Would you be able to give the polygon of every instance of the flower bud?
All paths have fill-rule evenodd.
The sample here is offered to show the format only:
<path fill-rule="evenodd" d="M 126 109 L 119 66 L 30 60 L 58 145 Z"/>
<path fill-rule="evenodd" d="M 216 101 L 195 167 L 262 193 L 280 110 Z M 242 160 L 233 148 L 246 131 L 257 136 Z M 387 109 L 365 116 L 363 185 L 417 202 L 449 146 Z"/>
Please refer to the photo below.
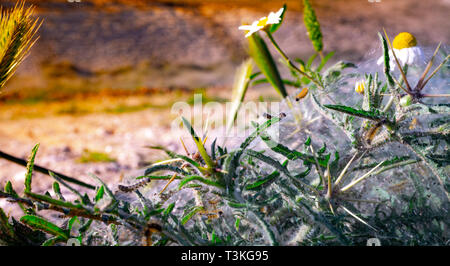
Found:
<path fill-rule="evenodd" d="M 411 105 L 412 101 L 412 99 L 411 95 L 407 95 L 403 96 L 400 100 L 400 105 L 404 107 L 406 107 L 410 105 Z"/>

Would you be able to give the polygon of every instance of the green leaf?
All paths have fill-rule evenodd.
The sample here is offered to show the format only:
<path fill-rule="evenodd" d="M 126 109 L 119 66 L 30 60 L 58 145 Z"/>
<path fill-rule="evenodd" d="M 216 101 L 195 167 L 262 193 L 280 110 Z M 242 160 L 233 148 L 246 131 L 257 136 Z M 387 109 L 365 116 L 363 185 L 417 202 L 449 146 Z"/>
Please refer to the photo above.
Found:
<path fill-rule="evenodd" d="M 25 224 L 35 229 L 37 229 L 48 233 L 52 235 L 57 236 L 65 240 L 69 240 L 69 234 L 67 230 L 64 230 L 60 228 L 54 224 L 48 221 L 47 221 L 40 217 L 32 215 L 28 215 L 21 217 L 20 221 Z"/>
<path fill-rule="evenodd" d="M 117 202 L 117 200 L 114 194 L 108 187 L 100 178 L 93 174 L 89 174 L 89 176 L 95 179 L 100 184 L 104 187 L 104 190 L 113 201 L 113 202 Z"/>
<path fill-rule="evenodd" d="M 253 183 L 246 186 L 245 189 L 248 190 L 259 190 L 262 186 L 266 186 L 269 184 L 274 180 L 280 176 L 280 172 L 276 170 L 274 171 L 266 177 Z M 288 161 L 287 159 L 282 165 L 285 166 L 287 165 Z"/>
<path fill-rule="evenodd" d="M 36 144 L 32 150 L 32 152 L 27 164 L 27 170 L 25 178 L 25 191 L 31 191 L 31 187 L 33 170 L 35 158 L 37 152 L 39 147 L 39 144 Z"/>
<path fill-rule="evenodd" d="M 174 158 L 176 157 L 176 153 L 173 152 L 163 147 L 159 146 L 146 146 L 146 148 L 160 150 L 164 151 L 170 158 Z"/>
<path fill-rule="evenodd" d="M 329 60 L 335 53 L 333 50 L 332 52 L 328 53 L 322 60 L 320 64 L 316 70 L 316 72 L 320 72 L 325 65 Z"/>
<path fill-rule="evenodd" d="M 203 145 L 202 141 L 197 135 L 195 131 L 189 122 L 189 121 L 186 120 L 186 118 L 182 117 L 183 122 L 184 126 L 188 129 L 197 147 L 198 151 L 202 157 L 210 171 L 212 171 L 214 167 L 214 163 L 210 157 L 207 153 L 206 150 Z"/>
<path fill-rule="evenodd" d="M 13 238 L 15 235 L 14 229 L 10 223 L 9 222 L 8 216 L 5 214 L 2 208 L 0 208 L 0 235 L 4 233 L 8 234 L 9 236 Z"/>
<path fill-rule="evenodd" d="M 168 216 L 173 210 L 175 206 L 175 203 L 170 203 L 172 204 L 168 204 L 170 205 L 165 209 L 163 214 L 164 216 Z"/>
<path fill-rule="evenodd" d="M 49 170 L 49 175 L 57 181 L 67 188 L 75 194 L 81 199 L 83 203 L 86 203 L 84 197 L 80 194 L 78 190 L 74 188 L 64 181 L 63 181 L 61 177 L 60 177 L 54 173 L 50 171 Z"/>
<path fill-rule="evenodd" d="M 235 225 L 236 230 L 239 230 L 240 220 L 240 218 L 236 218 Z"/>
<path fill-rule="evenodd" d="M 324 142 L 322 148 L 319 149 L 317 153 L 320 155 L 324 153 L 326 150 L 326 142 Z"/>
<path fill-rule="evenodd" d="M 5 192 L 15 197 L 19 197 L 19 196 L 13 188 L 12 183 L 9 181 L 8 180 L 5 186 Z M 31 212 L 30 214 L 34 213 L 34 210 L 32 208 L 28 208 L 23 204 L 19 202 L 17 202 L 17 203 L 21 209 L 22 209 L 24 213 Z"/>
<path fill-rule="evenodd" d="M 322 39 L 323 37 L 321 32 L 320 25 L 317 19 L 315 12 L 310 3 L 308 0 L 303 0 L 304 9 L 303 12 L 303 17 L 304 23 L 306 27 L 308 35 L 312 43 L 315 50 L 315 51 L 320 52 L 323 50 L 323 43 Z"/>
<path fill-rule="evenodd" d="M 223 189 L 224 187 L 223 185 L 217 182 L 211 181 L 213 180 L 206 179 L 200 176 L 192 175 L 193 176 L 188 176 L 180 181 L 178 188 L 180 189 L 185 185 L 190 182 L 195 181 L 193 180 L 199 181 L 207 185 L 213 186 Z"/>
<path fill-rule="evenodd" d="M 95 197 L 95 202 L 97 202 L 101 199 L 103 198 L 105 190 L 104 191 L 104 186 L 103 185 L 99 187 L 101 188 L 99 188 Z"/>
<path fill-rule="evenodd" d="M 311 143 L 311 139 L 308 135 L 308 137 L 304 144 L 306 145 L 304 146 L 309 146 Z"/>
<path fill-rule="evenodd" d="M 70 233 L 72 229 L 74 224 L 77 223 L 79 224 L 80 222 L 77 216 L 72 216 L 67 225 L 67 229 Z"/>
<path fill-rule="evenodd" d="M 155 172 L 165 170 L 177 173 L 185 176 L 189 174 L 188 173 L 182 169 L 178 167 L 170 165 L 156 165 L 146 169 L 142 178 L 144 178 Z M 154 176 L 150 179 L 170 179 L 170 177 L 168 178 L 164 177 L 166 176 L 161 176 L 160 178 L 156 176 Z"/>
<path fill-rule="evenodd" d="M 181 219 L 181 224 L 184 225 L 192 218 L 195 214 L 204 209 L 202 206 L 195 206 L 192 210 Z"/>
<path fill-rule="evenodd" d="M 265 130 L 274 124 L 278 123 L 280 120 L 280 118 L 278 117 L 272 117 L 272 118 L 266 121 L 261 125 L 258 125 L 256 129 L 240 146 L 241 149 L 243 150 L 247 148 L 251 143 L 254 139 L 255 139 Z"/>
<path fill-rule="evenodd" d="M 54 236 L 56 237 L 52 237 L 48 239 L 43 243 L 42 244 L 41 246 L 53 246 L 58 243 L 61 242 L 63 242 L 68 241 L 58 236 Z"/>
<path fill-rule="evenodd" d="M 65 200 L 61 192 L 59 183 L 55 181 L 53 184 L 53 188 L 54 192 L 58 197 L 61 200 Z"/>
<path fill-rule="evenodd" d="M 299 82 L 286 79 L 283 79 L 282 82 L 286 85 L 298 88 L 299 87 L 301 86 L 301 83 Z M 252 84 L 252 85 L 256 85 L 260 84 L 269 83 L 269 82 L 266 78 L 262 78 L 262 79 L 255 80 Z"/>
<path fill-rule="evenodd" d="M 56 206 L 70 208 L 68 209 L 73 209 L 84 210 L 80 203 L 76 205 L 69 202 L 58 200 L 45 195 L 42 195 L 30 192 L 25 192 L 26 195 L 37 200 L 45 202 L 52 204 Z"/>
<path fill-rule="evenodd" d="M 277 67 L 270 52 L 269 51 L 263 39 L 259 35 L 257 32 L 248 37 L 249 47 L 249 53 L 262 73 L 264 74 L 269 82 L 274 88 L 281 96 L 283 98 L 287 97 L 288 94 L 285 88 Z"/>
<path fill-rule="evenodd" d="M 315 53 L 308 59 L 306 66 L 308 70 L 309 69 L 310 69 L 312 65 L 312 64 L 317 56 L 319 54 Z"/>
<path fill-rule="evenodd" d="M 389 86 L 391 89 L 391 90 L 395 87 L 395 83 L 391 75 L 390 74 L 390 65 L 389 50 L 388 45 L 386 40 L 382 35 L 381 33 L 378 33 L 379 38 L 382 43 L 383 48 L 384 66 L 384 73 L 388 82 Z"/>
<path fill-rule="evenodd" d="M 312 155 L 306 154 L 293 150 L 291 150 L 287 147 L 279 143 L 274 143 L 269 136 L 265 134 L 261 134 L 261 138 L 273 151 L 278 153 L 284 156 L 290 160 L 295 160 L 300 159 L 302 160 L 307 164 L 315 163 L 314 157 Z M 326 158 L 322 156 L 318 158 L 319 164 L 320 166 L 325 167 L 327 166 L 327 162 Z"/>
<path fill-rule="evenodd" d="M 367 111 L 363 110 L 355 109 L 351 107 L 340 105 L 323 105 L 324 107 L 341 112 L 355 116 L 371 120 L 378 121 L 385 119 L 384 117 L 379 114 L 376 110 L 372 111 Z"/>
<path fill-rule="evenodd" d="M 287 7 L 285 3 L 283 6 L 283 11 L 280 17 L 281 20 L 280 21 L 278 24 L 271 24 L 270 28 L 269 29 L 270 33 L 274 33 L 282 24 L 284 20 L 285 15 Z"/>

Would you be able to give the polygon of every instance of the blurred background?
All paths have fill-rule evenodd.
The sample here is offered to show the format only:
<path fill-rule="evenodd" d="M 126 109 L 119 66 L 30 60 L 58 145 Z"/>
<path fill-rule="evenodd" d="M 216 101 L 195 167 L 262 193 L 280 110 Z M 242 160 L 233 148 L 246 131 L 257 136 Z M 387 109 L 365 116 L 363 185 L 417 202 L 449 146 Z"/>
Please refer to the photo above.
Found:
<path fill-rule="evenodd" d="M 207 100 L 226 101 L 229 97 L 236 67 L 247 57 L 245 35 L 236 28 L 243 23 L 250 23 L 287 3 L 288 9 L 286 20 L 274 36 L 290 57 L 306 59 L 314 52 L 302 21 L 302 5 L 300 0 L 209 0 L 162 0 L 158 1 L 130 0 L 82 0 L 78 2 L 63 0 L 28 0 L 26 3 L 36 5 L 35 14 L 44 21 L 38 33 L 40 37 L 28 56 L 0 95 L 0 146 L 2 150 L 25 159 L 35 143 L 40 142 L 41 147 L 37 157 L 37 163 L 63 173 L 83 179 L 90 171 L 111 182 L 118 182 L 138 168 L 162 158 L 164 154 L 146 149 L 146 145 L 165 145 L 180 152 L 180 144 L 175 132 L 169 132 L 169 123 L 175 118 L 169 111 L 175 101 L 192 101 L 193 92 L 202 92 Z M 402 31 L 413 32 L 421 46 L 434 47 L 440 42 L 446 45 L 450 40 L 450 0 L 382 0 L 378 2 L 365 0 L 312 0 L 322 28 L 325 52 L 335 51 L 334 60 L 344 60 L 372 65 L 381 54 L 377 33 L 385 28 L 391 37 Z M 24 168 L 0 159 L 0 182 L 13 178 L 18 191 L 23 183 Z M 247 100 L 263 94 L 265 99 L 277 99 L 273 92 L 263 87 L 251 88 Z M 5 8 L 12 7 L 16 1 L 0 1 L 0 5 Z"/>

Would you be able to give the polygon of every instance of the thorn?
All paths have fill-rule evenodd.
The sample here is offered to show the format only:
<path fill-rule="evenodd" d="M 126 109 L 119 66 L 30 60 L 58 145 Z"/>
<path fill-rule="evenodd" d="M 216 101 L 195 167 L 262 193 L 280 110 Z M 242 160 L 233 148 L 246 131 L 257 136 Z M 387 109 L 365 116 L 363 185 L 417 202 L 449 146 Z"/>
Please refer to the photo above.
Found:
<path fill-rule="evenodd" d="M 190 154 L 185 145 L 181 137 L 180 140 L 185 151 L 188 157 Z"/>
<path fill-rule="evenodd" d="M 168 182 L 165 186 L 159 193 L 160 194 L 162 194 L 166 189 L 173 181 L 176 177 L 177 175 L 177 173 L 175 173 Z"/>

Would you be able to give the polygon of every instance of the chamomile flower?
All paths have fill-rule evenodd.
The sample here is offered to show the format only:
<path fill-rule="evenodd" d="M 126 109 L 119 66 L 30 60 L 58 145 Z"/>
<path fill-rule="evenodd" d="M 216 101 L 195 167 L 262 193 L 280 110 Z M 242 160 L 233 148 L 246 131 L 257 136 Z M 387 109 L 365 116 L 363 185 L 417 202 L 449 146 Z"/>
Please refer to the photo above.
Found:
<path fill-rule="evenodd" d="M 259 20 L 255 21 L 250 25 L 243 25 L 239 27 L 239 30 L 243 30 L 247 31 L 245 37 L 249 37 L 250 36 L 254 33 L 259 31 L 259 30 L 263 29 L 267 26 L 272 24 L 276 24 L 280 23 L 282 14 L 283 14 L 284 8 L 281 8 L 280 10 L 275 13 L 274 12 L 270 12 L 270 14 L 266 17 L 260 18 Z"/>
<path fill-rule="evenodd" d="M 355 83 L 355 91 L 360 94 L 364 94 L 365 86 L 365 80 L 361 80 Z"/>
<path fill-rule="evenodd" d="M 239 27 L 239 30 L 243 30 L 247 31 L 246 35 L 244 36 L 247 38 L 253 34 L 253 33 L 257 32 L 265 27 L 259 25 L 259 21 L 255 21 L 251 24 L 253 25 L 243 25 Z"/>
<path fill-rule="evenodd" d="M 410 65 L 419 62 L 423 59 L 423 54 L 421 48 L 417 46 L 417 41 L 415 37 L 410 33 L 406 32 L 402 32 L 396 36 L 393 42 L 393 49 L 400 63 L 403 67 L 406 64 Z M 395 60 L 391 50 L 389 52 L 391 70 L 395 70 Z M 377 62 L 378 66 L 384 63 L 384 58 L 382 55 Z"/>

